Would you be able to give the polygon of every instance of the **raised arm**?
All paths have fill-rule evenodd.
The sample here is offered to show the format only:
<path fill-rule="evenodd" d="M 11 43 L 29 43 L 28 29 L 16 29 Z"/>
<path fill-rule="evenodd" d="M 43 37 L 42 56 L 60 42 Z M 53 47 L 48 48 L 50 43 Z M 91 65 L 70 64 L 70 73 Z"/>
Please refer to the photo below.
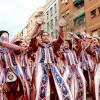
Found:
<path fill-rule="evenodd" d="M 30 45 L 35 53 L 36 49 L 37 51 L 38 43 L 38 39 L 36 38 L 39 33 L 42 22 L 40 18 L 37 18 L 35 26 L 30 36 L 31 41 L 31 45 Z"/>
<path fill-rule="evenodd" d="M 81 53 L 82 49 L 81 41 L 79 37 L 78 36 L 74 34 L 73 36 L 76 41 L 76 45 L 75 50 L 77 56 Z"/>
<path fill-rule="evenodd" d="M 64 41 L 64 35 L 63 28 L 64 30 L 65 20 L 64 19 L 60 19 L 58 25 L 59 23 L 59 37 L 57 41 L 56 41 L 54 46 L 54 50 L 57 51 L 59 50 L 61 45 Z"/>
<path fill-rule="evenodd" d="M 74 49 L 76 53 L 77 57 L 79 55 L 82 49 L 81 40 L 79 37 L 71 32 L 68 32 L 68 34 L 70 34 L 76 41 Z"/>
<path fill-rule="evenodd" d="M 8 48 L 15 51 L 20 50 L 20 51 L 24 51 L 24 48 L 10 43 L 7 43 L 0 41 L 0 46 L 5 47 L 3 48 Z"/>

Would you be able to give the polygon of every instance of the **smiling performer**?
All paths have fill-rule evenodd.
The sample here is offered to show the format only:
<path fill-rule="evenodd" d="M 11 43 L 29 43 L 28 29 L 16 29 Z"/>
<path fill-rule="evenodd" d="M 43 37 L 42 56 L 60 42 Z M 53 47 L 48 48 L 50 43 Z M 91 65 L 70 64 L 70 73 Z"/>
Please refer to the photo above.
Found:
<path fill-rule="evenodd" d="M 0 55 L 0 100 L 26 100 L 27 98 L 26 80 L 24 76 L 24 74 L 20 65 L 17 60 L 16 55 L 13 51 L 18 51 L 22 52 L 24 49 L 25 48 L 16 45 L 10 44 L 9 43 L 9 33 L 6 31 L 0 31 L 0 45 L 3 47 L 0 47 L 1 50 Z"/>
<path fill-rule="evenodd" d="M 19 62 L 21 67 L 22 67 L 24 74 L 28 84 L 27 83 L 28 95 L 30 98 L 31 89 L 32 75 L 32 70 L 33 68 L 31 67 L 34 67 L 32 63 L 33 63 L 33 59 L 32 50 L 28 45 L 27 40 L 22 38 L 20 38 L 16 40 L 15 41 L 14 43 L 19 46 L 23 47 L 26 49 L 22 52 L 17 53 L 19 52 L 18 51 L 16 52 L 15 50 L 15 52 L 17 56 L 18 62 Z"/>
<path fill-rule="evenodd" d="M 67 84 L 64 80 L 62 76 L 60 74 L 58 70 L 55 65 L 54 60 L 54 53 L 58 50 L 59 50 L 61 44 L 62 44 L 64 36 L 63 29 L 64 23 L 65 23 L 64 19 L 60 19 L 59 22 L 59 27 L 60 31 L 59 32 L 59 36 L 58 40 L 57 40 L 54 42 L 50 42 L 49 38 L 49 34 L 46 32 L 43 33 L 41 37 L 41 41 L 40 41 L 35 37 L 39 34 L 39 30 L 42 23 L 40 19 L 41 18 L 38 18 L 36 24 L 35 28 L 34 29 L 31 34 L 31 37 L 34 37 L 31 39 L 31 43 L 32 45 L 33 51 L 37 53 L 36 58 L 36 68 L 33 75 L 34 75 L 33 78 L 34 82 L 33 80 L 33 91 L 36 87 L 36 96 L 35 100 L 73 100 L 71 94 L 70 90 Z M 34 90 L 32 95 L 33 97 L 34 92 Z M 34 100 L 33 98 L 32 96 L 32 100 Z"/>

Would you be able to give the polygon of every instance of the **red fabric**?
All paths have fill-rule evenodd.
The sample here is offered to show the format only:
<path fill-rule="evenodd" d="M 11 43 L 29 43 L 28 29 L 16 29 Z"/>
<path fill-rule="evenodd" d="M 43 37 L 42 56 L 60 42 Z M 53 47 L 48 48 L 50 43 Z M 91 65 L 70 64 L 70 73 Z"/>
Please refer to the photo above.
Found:
<path fill-rule="evenodd" d="M 9 96 L 9 99 L 7 100 L 14 100 L 14 94 L 12 92 Z"/>

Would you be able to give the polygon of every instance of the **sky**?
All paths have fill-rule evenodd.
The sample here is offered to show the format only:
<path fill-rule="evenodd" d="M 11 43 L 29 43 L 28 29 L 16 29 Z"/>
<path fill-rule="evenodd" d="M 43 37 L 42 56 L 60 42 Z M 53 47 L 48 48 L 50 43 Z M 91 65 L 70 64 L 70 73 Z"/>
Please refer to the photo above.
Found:
<path fill-rule="evenodd" d="M 29 18 L 37 9 L 37 8 L 42 7 L 45 5 L 46 1 L 47 0 L 0 0 L 0 30 L 5 30 L 9 32 L 10 36 L 10 42 L 14 37 L 15 35 L 23 29 L 24 29 L 24 28 L 27 24 L 27 22 Z"/>

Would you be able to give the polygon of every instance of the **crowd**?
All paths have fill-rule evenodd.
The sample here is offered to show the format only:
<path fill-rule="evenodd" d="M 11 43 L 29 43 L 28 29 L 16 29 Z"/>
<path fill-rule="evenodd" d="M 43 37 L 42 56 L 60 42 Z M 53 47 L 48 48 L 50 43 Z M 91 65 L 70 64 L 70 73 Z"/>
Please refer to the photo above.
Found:
<path fill-rule="evenodd" d="M 87 93 L 91 94 L 93 100 L 100 100 L 100 40 L 99 38 L 90 36 L 88 33 L 83 32 L 78 36 L 71 32 L 68 32 L 67 39 L 64 39 L 64 35 L 63 28 L 64 30 L 65 21 L 64 19 L 60 19 L 58 23 L 59 27 L 59 36 L 57 40 L 52 40 L 47 32 L 43 32 L 41 35 L 41 39 L 38 38 L 39 32 L 41 28 L 42 22 L 43 21 L 39 18 L 38 17 L 35 23 L 35 26 L 30 36 L 30 39 L 28 40 L 21 38 L 17 38 L 11 43 L 9 43 L 9 33 L 6 31 L 0 31 L 0 100 L 87 100 Z"/>

